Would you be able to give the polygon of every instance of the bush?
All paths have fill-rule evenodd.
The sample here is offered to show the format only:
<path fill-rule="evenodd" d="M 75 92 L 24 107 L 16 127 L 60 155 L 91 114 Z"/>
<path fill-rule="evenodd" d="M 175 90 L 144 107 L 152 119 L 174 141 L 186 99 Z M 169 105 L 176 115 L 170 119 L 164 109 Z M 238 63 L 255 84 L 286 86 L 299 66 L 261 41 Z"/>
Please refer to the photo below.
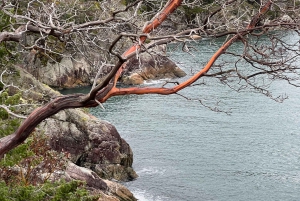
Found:
<path fill-rule="evenodd" d="M 24 143 L 6 153 L 0 161 L 0 201 L 9 201 L 13 200 L 18 201 L 44 201 L 77 200 L 97 200 L 98 196 L 90 196 L 89 190 L 86 190 L 84 182 L 75 181 L 67 182 L 63 181 L 51 182 L 49 180 L 50 176 L 56 171 L 64 172 L 65 168 L 65 160 L 63 155 L 52 150 L 48 143 L 46 135 L 34 133 Z M 12 133 L 19 127 L 21 120 L 11 117 L 6 110 L 0 108 L 0 137 L 3 137 Z M 21 93 L 17 92 L 11 95 L 6 91 L 3 91 L 0 95 L 0 104 L 7 105 L 15 105 L 20 103 L 21 99 Z"/>
<path fill-rule="evenodd" d="M 63 180 L 54 182 L 49 181 L 50 175 L 56 171 L 64 172 L 65 168 L 65 161 L 62 155 L 50 149 L 47 137 L 40 134 L 33 134 L 25 143 L 8 152 L 0 162 L 0 201 L 9 201 L 13 200 L 20 201 L 63 201 L 67 200 L 74 201 L 81 200 L 88 201 L 97 200 L 99 196 L 90 195 L 90 192 L 86 189 L 85 184 L 81 181 L 73 181 L 67 182 Z M 41 174 L 45 175 L 42 178 Z"/>
<path fill-rule="evenodd" d="M 89 195 L 90 193 L 85 189 L 85 185 L 83 182 L 77 181 L 66 182 L 64 181 L 56 182 L 52 183 L 48 182 L 40 186 L 35 186 L 31 185 L 27 186 L 22 185 L 12 186 L 8 187 L 4 181 L 0 181 L 0 195 L 1 193 L 0 201 L 9 201 L 13 200 L 18 201 L 79 201 L 77 200 L 86 201 L 92 201 L 97 200 L 100 196 Z"/>

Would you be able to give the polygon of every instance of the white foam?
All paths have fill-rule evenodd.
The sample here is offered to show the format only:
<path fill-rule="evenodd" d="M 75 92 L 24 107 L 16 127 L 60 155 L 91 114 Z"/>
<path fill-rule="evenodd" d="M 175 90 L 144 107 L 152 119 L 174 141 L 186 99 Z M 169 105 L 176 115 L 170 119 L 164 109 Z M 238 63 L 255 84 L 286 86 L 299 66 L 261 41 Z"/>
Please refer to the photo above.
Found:
<path fill-rule="evenodd" d="M 171 80 L 169 79 L 162 79 L 158 80 L 145 80 L 143 84 L 146 85 L 154 85 L 161 84 L 166 83 L 164 82 Z"/>
<path fill-rule="evenodd" d="M 166 171 L 166 169 L 161 169 L 157 167 L 146 167 L 148 168 L 144 168 L 141 170 L 137 171 L 137 174 L 141 176 L 144 175 L 163 175 Z"/>
<path fill-rule="evenodd" d="M 166 197 L 165 199 L 159 196 L 155 196 L 151 195 L 145 191 L 144 190 L 140 190 L 136 189 L 137 190 L 133 190 L 131 191 L 134 195 L 139 201 L 164 201 L 168 199 Z"/>

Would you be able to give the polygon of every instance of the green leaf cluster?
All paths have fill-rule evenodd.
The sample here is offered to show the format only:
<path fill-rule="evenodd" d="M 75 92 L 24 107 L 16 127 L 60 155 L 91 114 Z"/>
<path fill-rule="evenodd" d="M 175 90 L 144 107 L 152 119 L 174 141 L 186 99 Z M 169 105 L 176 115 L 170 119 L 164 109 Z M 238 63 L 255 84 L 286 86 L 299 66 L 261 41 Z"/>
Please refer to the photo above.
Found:
<path fill-rule="evenodd" d="M 34 154 L 29 148 L 32 142 L 32 139 L 29 139 L 26 143 L 22 144 L 11 150 L 10 150 L 0 162 L 0 167 L 5 167 L 14 166 L 14 165 L 19 163 L 22 160 L 30 156 L 33 156 Z"/>
<path fill-rule="evenodd" d="M 20 125 L 20 119 L 8 119 L 8 114 L 4 109 L 0 109 L 0 115 L 2 119 L 0 122 L 0 136 L 1 138 L 8 135 L 13 133 Z M 3 117 L 7 119 L 5 120 L 3 120 Z"/>
<path fill-rule="evenodd" d="M 0 104 L 11 105 L 16 105 L 21 103 L 21 92 L 19 92 L 11 96 L 10 97 L 7 91 L 5 91 L 1 93 L 0 98 Z"/>
<path fill-rule="evenodd" d="M 7 42 L 5 43 L 1 43 L 0 46 L 0 66 L 5 65 L 6 65 L 9 63 L 14 60 L 13 57 L 8 50 L 8 49 L 12 49 L 13 50 L 16 46 L 16 44 Z M 14 22 L 14 20 L 12 19 L 6 14 L 2 11 L 0 9 L 0 31 L 2 31 L 8 27 L 9 27 L 10 24 Z"/>
<path fill-rule="evenodd" d="M 18 201 L 75 201 L 81 200 L 84 201 L 91 201 L 98 200 L 99 195 L 93 195 L 87 190 L 84 182 L 75 180 L 68 182 L 62 180 L 54 182 L 50 182 L 48 179 L 39 179 L 41 171 L 45 174 L 50 174 L 54 172 L 54 170 L 58 170 L 62 171 L 64 169 L 62 159 L 59 153 L 52 151 L 47 142 L 47 137 L 36 134 L 34 134 L 23 144 L 20 145 L 14 149 L 10 150 L 0 162 L 0 201 L 9 201 L 13 200 Z"/>
<path fill-rule="evenodd" d="M 20 125 L 20 121 L 21 120 L 17 119 L 10 118 L 10 116 L 6 110 L 2 108 L 0 108 L 0 137 L 3 137 L 14 132 L 19 126 Z M 21 103 L 21 92 L 18 92 L 13 95 L 10 96 L 7 90 L 4 90 L 0 95 L 0 105 L 13 106 Z M 15 111 L 14 108 L 10 108 L 11 111 Z"/>
<path fill-rule="evenodd" d="M 11 96 L 10 97 L 7 91 L 7 90 L 0 94 L 0 105 L 5 105 L 9 106 L 16 105 L 21 103 L 21 92 L 19 92 Z M 7 111 L 1 108 L 0 111 L 0 119 L 3 120 L 8 118 L 8 114 Z M 13 107 L 11 110 L 14 111 Z"/>
<path fill-rule="evenodd" d="M 184 13 L 186 17 L 189 22 L 193 20 L 196 16 L 198 14 L 203 13 L 205 13 L 203 12 L 208 13 L 208 10 L 201 7 L 204 7 L 202 6 L 196 6 L 192 7 L 186 6 L 181 7 L 183 8 Z"/>
<path fill-rule="evenodd" d="M 0 31 L 1 31 L 7 26 L 10 24 L 10 17 L 2 11 L 0 11 L 0 20 L 1 18 L 0 25 Z"/>
<path fill-rule="evenodd" d="M 19 201 L 77 201 L 91 201 L 98 200 L 99 196 L 89 195 L 90 193 L 84 188 L 85 184 L 80 181 L 74 181 L 68 182 L 62 181 L 53 183 L 49 182 L 46 183 L 41 186 L 35 186 L 31 185 L 27 186 L 20 185 L 16 186 L 7 186 L 5 182 L 0 181 L 0 201 L 12 201 L 10 200 Z"/>

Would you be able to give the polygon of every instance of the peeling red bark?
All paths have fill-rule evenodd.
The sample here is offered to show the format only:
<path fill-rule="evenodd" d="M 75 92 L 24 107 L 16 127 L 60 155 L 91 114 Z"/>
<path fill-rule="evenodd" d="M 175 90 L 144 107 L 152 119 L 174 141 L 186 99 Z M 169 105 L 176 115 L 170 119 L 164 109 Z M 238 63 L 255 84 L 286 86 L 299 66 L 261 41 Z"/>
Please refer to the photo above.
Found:
<path fill-rule="evenodd" d="M 58 97 L 47 104 L 34 110 L 16 131 L 12 134 L 1 139 L 0 140 L 0 159 L 7 152 L 25 141 L 33 131 L 37 125 L 45 119 L 57 113 L 62 110 L 70 108 L 91 107 L 95 107 L 99 104 L 93 98 L 94 95 L 89 94 L 88 96 L 82 95 L 71 95 Z M 183 0 L 170 0 L 166 5 L 163 10 L 159 12 L 157 16 L 144 28 L 143 33 L 149 33 L 163 22 L 171 12 L 173 12 L 180 4 Z M 111 94 L 111 91 L 114 91 L 114 87 L 117 80 L 116 79 L 113 87 L 109 85 L 109 80 L 105 83 L 101 83 L 100 87 L 98 87 L 96 91 L 90 93 L 95 93 L 96 99 L 102 100 L 106 100 L 108 98 L 105 98 L 107 94 Z M 146 40 L 146 36 L 140 37 L 140 44 L 134 45 L 126 51 L 123 55 L 125 57 L 134 52 L 139 48 L 141 43 L 142 43 Z M 110 73 L 115 74 L 115 78 L 117 79 L 122 70 L 122 61 L 115 65 L 119 71 Z M 111 95 L 107 96 L 111 98 Z"/>
<path fill-rule="evenodd" d="M 179 7 L 182 2 L 182 0 L 170 0 L 160 12 L 153 18 L 151 22 L 149 22 L 147 26 L 145 26 L 142 32 L 143 34 L 147 34 L 151 32 L 161 24 L 168 16 L 170 14 Z M 136 52 L 139 51 L 140 48 L 147 38 L 146 36 L 141 36 L 139 40 L 139 44 L 136 44 L 131 47 L 122 54 L 122 57 L 126 58 L 127 57 L 131 54 Z M 125 67 L 124 64 L 123 65 L 116 74 L 114 81 L 115 85 L 122 72 Z"/>
<path fill-rule="evenodd" d="M 47 104 L 34 110 L 22 124 L 15 133 L 0 139 L 0 158 L 7 152 L 20 144 L 31 134 L 34 129 L 40 122 L 64 109 L 86 107 L 94 107 L 98 105 L 97 101 L 84 95 L 70 95 L 58 97 Z M 254 28 L 261 18 L 269 9 L 272 3 L 270 0 L 262 8 L 259 13 L 255 15 L 245 31 L 239 33 L 234 36 L 223 45 L 212 57 L 205 67 L 192 77 L 186 81 L 172 88 L 119 88 L 121 89 L 115 87 L 116 79 L 112 85 L 108 81 L 101 84 L 99 88 L 95 91 L 97 100 L 100 102 L 104 102 L 109 98 L 113 96 L 132 94 L 161 94 L 166 95 L 175 93 L 192 84 L 207 72 L 218 58 L 231 44 L 238 40 L 241 36 L 245 35 Z M 181 0 L 170 0 L 159 14 L 144 28 L 143 33 L 148 33 L 161 24 L 163 20 L 181 4 Z M 140 44 L 136 44 L 126 51 L 123 55 L 125 57 L 133 53 L 140 48 Z M 116 64 L 115 72 L 116 78 L 120 75 L 124 61 Z M 145 41 L 146 37 L 144 36 L 139 39 L 142 44 Z"/>
<path fill-rule="evenodd" d="M 200 78 L 206 73 L 207 73 L 219 56 L 223 54 L 224 51 L 230 47 L 230 45 L 245 35 L 252 31 L 255 26 L 257 25 L 261 18 L 270 8 L 273 2 L 269 1 L 268 1 L 252 19 L 245 31 L 236 34 L 221 47 L 215 53 L 211 58 L 204 68 L 197 73 L 189 79 L 182 83 L 172 88 L 139 88 L 135 87 L 129 88 L 112 88 L 110 92 L 102 99 L 98 100 L 101 102 L 104 102 L 109 98 L 113 96 L 125 95 L 132 94 L 159 94 L 166 95 L 173 94 L 183 89 L 188 86 L 189 86 Z"/>

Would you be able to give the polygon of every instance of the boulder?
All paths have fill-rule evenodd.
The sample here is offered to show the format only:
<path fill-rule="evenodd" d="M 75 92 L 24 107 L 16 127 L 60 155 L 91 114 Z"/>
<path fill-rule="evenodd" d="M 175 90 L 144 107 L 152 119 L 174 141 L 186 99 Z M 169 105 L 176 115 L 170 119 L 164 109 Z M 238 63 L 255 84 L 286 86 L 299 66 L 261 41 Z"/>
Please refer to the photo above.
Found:
<path fill-rule="evenodd" d="M 24 63 L 23 68 L 31 74 L 41 82 L 55 88 L 73 88 L 79 86 L 83 86 L 92 85 L 97 74 L 98 83 L 105 78 L 112 68 L 113 65 L 116 61 L 108 55 L 105 51 L 96 52 L 88 51 L 85 56 L 78 53 L 71 52 L 66 50 L 63 55 L 48 57 L 43 52 L 33 49 L 33 50 L 24 55 Z M 128 60 L 126 67 L 126 72 L 120 81 L 126 84 L 132 85 L 143 84 L 144 80 L 155 79 L 153 80 L 170 78 L 169 79 L 185 76 L 186 74 L 180 69 L 168 57 L 164 55 L 166 47 L 164 46 L 158 46 L 152 50 L 151 54 L 147 53 L 141 53 L 138 58 L 135 57 Z M 127 41 L 124 45 L 126 46 L 130 46 Z"/>
<path fill-rule="evenodd" d="M 139 85 L 144 83 L 144 79 L 140 74 L 136 73 L 133 73 L 127 76 L 124 76 L 122 79 L 122 83 L 128 85 Z"/>
<path fill-rule="evenodd" d="M 126 64 L 126 70 L 121 78 L 121 82 L 125 84 L 133 85 L 142 84 L 147 80 L 171 79 L 183 77 L 187 74 L 182 70 L 172 61 L 168 57 L 161 54 L 151 55 L 147 53 L 142 53 L 144 54 L 140 54 L 138 58 L 131 58 Z"/>
<path fill-rule="evenodd" d="M 121 138 L 115 127 L 108 122 L 97 119 L 97 118 L 85 113 L 79 109 L 70 109 L 62 111 L 41 123 L 40 127 L 50 139 L 50 145 L 54 150 L 65 153 L 66 156 L 74 163 L 79 166 L 88 168 L 96 172 L 101 178 L 121 180 L 122 181 L 126 181 L 135 179 L 138 176 L 132 168 L 133 156 L 131 148 L 125 140 Z"/>
<path fill-rule="evenodd" d="M 76 180 L 85 181 L 87 185 L 88 186 L 93 188 L 98 189 L 105 191 L 109 190 L 107 185 L 96 173 L 89 169 L 81 167 L 78 166 L 73 163 L 69 162 L 66 168 L 66 176 L 67 174 L 69 178 Z"/>
<path fill-rule="evenodd" d="M 123 201 L 133 201 L 137 200 L 129 190 L 122 185 L 118 183 L 107 180 L 104 180 L 104 181 L 108 187 L 110 192 L 111 193 L 115 196 L 119 198 Z M 103 199 L 103 201 L 108 201 L 105 199 Z"/>
<path fill-rule="evenodd" d="M 61 59 L 60 62 L 52 62 L 51 60 L 47 61 L 44 65 L 37 59 L 34 64 L 36 67 L 32 69 L 27 67 L 27 70 L 32 74 L 39 80 L 44 83 L 52 87 L 57 87 L 70 88 L 78 86 L 84 86 L 92 84 L 92 80 L 96 74 L 96 70 L 82 57 L 76 57 L 76 59 L 66 56 Z"/>
<path fill-rule="evenodd" d="M 137 200 L 133 195 L 127 188 L 120 184 L 108 180 L 104 180 L 100 178 L 97 174 L 89 169 L 82 167 L 80 167 L 70 162 L 69 162 L 66 169 L 66 174 L 69 178 L 86 182 L 87 186 L 96 190 L 102 190 L 96 194 L 100 194 L 100 199 L 99 197 L 98 201 L 135 201 Z"/>
<path fill-rule="evenodd" d="M 286 14 L 282 16 L 281 19 L 282 22 L 293 22 L 293 19 L 288 15 Z"/>

